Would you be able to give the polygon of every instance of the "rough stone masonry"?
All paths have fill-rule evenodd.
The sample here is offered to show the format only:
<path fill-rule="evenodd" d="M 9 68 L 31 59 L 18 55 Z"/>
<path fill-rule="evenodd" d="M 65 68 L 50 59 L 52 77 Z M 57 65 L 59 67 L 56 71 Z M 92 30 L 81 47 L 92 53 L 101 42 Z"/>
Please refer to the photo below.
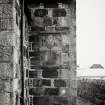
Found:
<path fill-rule="evenodd" d="M 21 90 L 19 85 L 20 85 L 19 83 L 21 79 L 20 78 L 20 65 L 19 61 L 20 57 L 20 32 L 18 24 L 16 22 L 16 14 L 18 14 L 18 22 L 19 24 L 20 17 L 16 8 L 16 2 L 19 3 L 17 0 L 15 3 L 15 0 L 0 0 L 0 105 L 19 105 L 19 98 Z"/>

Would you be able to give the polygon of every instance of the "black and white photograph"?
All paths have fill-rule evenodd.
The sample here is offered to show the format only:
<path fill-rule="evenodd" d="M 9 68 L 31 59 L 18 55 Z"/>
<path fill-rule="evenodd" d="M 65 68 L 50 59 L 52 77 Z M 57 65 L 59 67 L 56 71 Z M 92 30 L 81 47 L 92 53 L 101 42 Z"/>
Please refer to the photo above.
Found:
<path fill-rule="evenodd" d="M 105 0 L 0 0 L 0 105 L 105 105 L 105 34 L 104 28 L 105 26 Z"/>

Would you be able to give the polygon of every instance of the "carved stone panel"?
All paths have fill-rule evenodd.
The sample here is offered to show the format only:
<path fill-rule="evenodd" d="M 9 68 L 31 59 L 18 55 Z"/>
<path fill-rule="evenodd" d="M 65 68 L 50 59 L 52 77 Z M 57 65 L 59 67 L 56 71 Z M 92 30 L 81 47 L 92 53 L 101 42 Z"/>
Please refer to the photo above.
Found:
<path fill-rule="evenodd" d="M 9 81 L 5 81 L 4 84 L 4 91 L 7 92 L 12 92 L 13 90 L 12 81 L 10 79 Z"/>
<path fill-rule="evenodd" d="M 0 45 L 9 46 L 13 46 L 13 42 L 15 41 L 15 37 L 13 37 L 13 33 L 8 31 L 6 31 L 2 32 L 4 31 L 0 32 Z"/>
<path fill-rule="evenodd" d="M 57 34 L 54 35 L 50 34 L 48 35 L 41 35 L 40 40 L 40 47 L 45 47 L 45 50 L 47 48 L 53 50 L 58 51 L 56 50 L 61 50 L 62 43 L 62 39 L 60 35 L 55 35 Z"/>
<path fill-rule="evenodd" d="M 9 18 L 10 19 L 6 18 L 4 19 L 0 19 L 0 31 L 8 31 L 6 30 L 12 31 L 13 29 L 13 19 Z"/>
<path fill-rule="evenodd" d="M 33 21 L 32 26 L 39 27 L 43 27 L 43 18 L 39 17 L 35 17 Z M 37 30 L 36 28 L 35 31 L 38 31 L 40 29 Z M 34 30 L 34 27 L 33 28 Z"/>
<path fill-rule="evenodd" d="M 0 4 L 0 16 L 2 19 L 5 18 L 12 18 L 13 14 L 13 11 L 12 6 L 14 5 L 10 4 Z M 4 1 L 5 1 L 6 0 L 4 0 Z"/>
<path fill-rule="evenodd" d="M 33 87 L 41 87 L 42 85 L 42 80 L 40 79 L 33 79 Z"/>
<path fill-rule="evenodd" d="M 3 78 L 7 79 L 8 78 L 12 78 L 13 76 L 13 65 L 10 63 L 0 63 L 0 77 Z"/>
<path fill-rule="evenodd" d="M 49 52 L 44 52 L 40 54 L 41 56 L 41 64 L 44 65 L 60 65 L 61 57 L 60 53 L 54 52 L 47 51 Z"/>
<path fill-rule="evenodd" d="M 1 63 L 3 61 L 11 61 L 12 60 L 13 48 L 12 46 L 4 46 L 0 45 L 0 59 Z"/>
<path fill-rule="evenodd" d="M 3 105 L 11 105 L 10 101 L 13 101 L 11 100 L 12 98 L 11 96 L 10 98 L 10 93 L 7 93 L 3 94 L 5 93 L 0 93 L 0 104 Z"/>

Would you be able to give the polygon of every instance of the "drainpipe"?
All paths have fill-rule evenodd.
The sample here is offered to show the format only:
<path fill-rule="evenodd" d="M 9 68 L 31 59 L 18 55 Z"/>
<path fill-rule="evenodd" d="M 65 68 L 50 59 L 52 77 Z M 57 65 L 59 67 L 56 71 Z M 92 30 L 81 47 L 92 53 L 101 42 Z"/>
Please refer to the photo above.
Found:
<path fill-rule="evenodd" d="M 21 91 L 21 95 L 20 102 L 21 100 L 21 105 L 24 105 L 24 71 L 23 58 L 23 41 L 24 31 L 24 27 L 23 23 L 24 25 L 23 19 L 24 19 L 23 15 L 24 17 L 24 0 L 21 0 L 21 30 L 20 41 L 20 45 L 21 59 L 21 84 L 22 82 L 21 87 L 22 91 L 21 89 L 22 93 Z"/>

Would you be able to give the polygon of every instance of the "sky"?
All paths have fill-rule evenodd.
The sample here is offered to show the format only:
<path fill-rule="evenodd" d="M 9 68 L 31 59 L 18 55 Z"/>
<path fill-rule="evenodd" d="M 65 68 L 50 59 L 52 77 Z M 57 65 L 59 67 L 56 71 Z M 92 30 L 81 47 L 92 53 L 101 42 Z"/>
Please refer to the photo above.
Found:
<path fill-rule="evenodd" d="M 76 15 L 77 21 L 76 19 L 77 27 L 77 32 L 76 30 L 77 36 L 77 65 L 78 65 L 82 68 L 86 68 L 91 66 L 93 64 L 101 64 L 104 68 L 105 66 L 105 0 L 77 0 L 77 4 L 76 2 L 77 7 L 77 11 Z"/>

